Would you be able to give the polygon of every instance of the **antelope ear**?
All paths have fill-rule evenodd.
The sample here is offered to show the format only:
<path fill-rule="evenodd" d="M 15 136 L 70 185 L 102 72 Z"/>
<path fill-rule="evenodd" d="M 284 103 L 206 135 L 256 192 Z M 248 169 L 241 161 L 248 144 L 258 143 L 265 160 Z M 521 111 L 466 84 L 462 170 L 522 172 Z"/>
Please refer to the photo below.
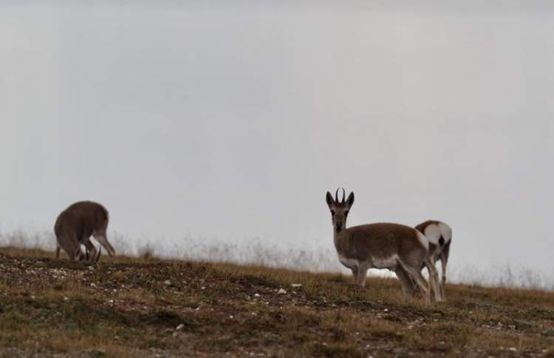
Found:
<path fill-rule="evenodd" d="M 334 201 L 332 196 L 329 191 L 328 193 L 327 191 L 326 196 L 326 201 L 329 207 L 334 204 Z"/>
<path fill-rule="evenodd" d="M 347 199 L 346 203 L 347 203 L 349 209 L 353 204 L 354 202 L 354 194 L 355 193 L 351 192 Z"/>

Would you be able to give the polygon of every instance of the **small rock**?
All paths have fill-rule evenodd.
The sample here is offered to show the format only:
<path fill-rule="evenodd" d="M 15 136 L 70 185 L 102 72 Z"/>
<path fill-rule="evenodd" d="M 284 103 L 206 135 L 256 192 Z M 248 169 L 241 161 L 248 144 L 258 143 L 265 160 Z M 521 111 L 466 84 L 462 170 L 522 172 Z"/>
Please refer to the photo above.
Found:
<path fill-rule="evenodd" d="M 260 297 L 260 294 L 256 293 L 255 292 L 254 297 Z"/>
<path fill-rule="evenodd" d="M 386 312 L 390 311 L 386 308 L 382 311 Z"/>
<path fill-rule="evenodd" d="M 94 266 L 88 266 L 88 270 L 91 271 L 95 271 L 95 270 Z"/>
<path fill-rule="evenodd" d="M 516 350 L 518 349 L 514 347 L 510 347 L 509 350 L 509 351 L 514 352 L 518 351 Z"/>
<path fill-rule="evenodd" d="M 171 286 L 172 284 L 173 283 L 169 280 L 165 280 L 167 281 L 164 281 L 164 284 L 167 286 Z"/>
<path fill-rule="evenodd" d="M 67 302 L 69 299 L 68 297 L 64 297 L 63 300 Z"/>
<path fill-rule="evenodd" d="M 90 283 L 90 286 L 94 288 L 95 288 L 98 286 L 94 283 Z"/>
<path fill-rule="evenodd" d="M 280 288 L 277 293 L 280 294 L 285 294 L 288 292 L 285 290 L 286 289 Z"/>
<path fill-rule="evenodd" d="M 180 324 L 176 327 L 177 332 L 178 331 L 179 331 L 183 330 L 184 326 L 184 324 L 182 323 Z"/>
<path fill-rule="evenodd" d="M 290 285 L 292 286 L 290 287 L 297 288 L 302 287 L 302 284 L 298 283 L 294 283 Z"/>

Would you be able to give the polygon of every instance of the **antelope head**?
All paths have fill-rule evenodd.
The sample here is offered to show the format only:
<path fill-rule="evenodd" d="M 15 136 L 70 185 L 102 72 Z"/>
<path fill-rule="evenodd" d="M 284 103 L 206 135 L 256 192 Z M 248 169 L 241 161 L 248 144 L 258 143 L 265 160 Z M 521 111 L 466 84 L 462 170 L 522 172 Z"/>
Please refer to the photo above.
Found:
<path fill-rule="evenodd" d="M 339 193 L 339 189 L 336 190 L 335 197 L 333 198 L 330 192 L 327 192 L 326 197 L 326 201 L 331 213 L 332 217 L 332 221 L 333 227 L 336 233 L 339 233 L 346 228 L 346 223 L 349 211 L 352 206 L 354 202 L 354 194 L 355 193 L 351 192 L 346 200 L 346 194 L 344 188 L 340 188 L 342 191 L 342 197 L 340 201 L 338 197 Z"/>

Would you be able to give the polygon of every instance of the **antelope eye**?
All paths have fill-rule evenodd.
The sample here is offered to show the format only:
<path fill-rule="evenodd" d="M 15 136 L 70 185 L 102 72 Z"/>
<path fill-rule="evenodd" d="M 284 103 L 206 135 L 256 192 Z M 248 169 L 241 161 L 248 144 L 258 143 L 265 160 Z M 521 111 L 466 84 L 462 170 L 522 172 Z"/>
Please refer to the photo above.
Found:
<path fill-rule="evenodd" d="M 333 210 L 331 210 L 332 216 L 336 215 L 335 214 L 335 211 Z"/>

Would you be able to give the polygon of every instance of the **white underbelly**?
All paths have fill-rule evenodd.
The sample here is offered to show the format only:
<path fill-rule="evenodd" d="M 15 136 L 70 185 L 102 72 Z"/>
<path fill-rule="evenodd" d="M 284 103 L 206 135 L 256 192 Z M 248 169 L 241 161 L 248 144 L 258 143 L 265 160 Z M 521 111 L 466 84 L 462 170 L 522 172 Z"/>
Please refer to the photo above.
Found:
<path fill-rule="evenodd" d="M 396 254 L 389 257 L 377 258 L 373 258 L 372 261 L 372 265 L 374 268 L 381 269 L 395 269 L 398 264 L 398 254 L 397 256 Z"/>
<path fill-rule="evenodd" d="M 356 259 L 348 258 L 341 256 L 339 256 L 339 261 L 345 266 L 350 269 L 357 269 L 360 265 L 360 261 Z"/>
<path fill-rule="evenodd" d="M 363 262 L 359 260 L 342 256 L 339 256 L 339 261 L 345 266 L 350 269 L 358 269 L 363 263 L 365 268 L 388 269 L 394 270 L 398 264 L 398 255 L 395 254 L 389 257 L 377 258 L 373 258 L 369 261 L 365 261 Z"/>

